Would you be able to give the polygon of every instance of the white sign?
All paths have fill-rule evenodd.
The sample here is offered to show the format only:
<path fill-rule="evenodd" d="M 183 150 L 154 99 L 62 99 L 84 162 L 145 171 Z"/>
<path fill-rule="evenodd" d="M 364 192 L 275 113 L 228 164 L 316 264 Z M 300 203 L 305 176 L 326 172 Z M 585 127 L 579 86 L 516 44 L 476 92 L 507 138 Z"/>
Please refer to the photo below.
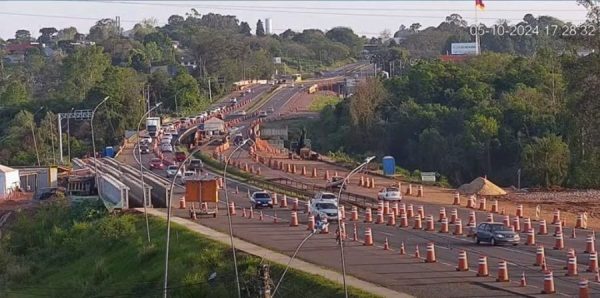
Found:
<path fill-rule="evenodd" d="M 281 64 L 281 57 L 274 57 L 273 59 L 273 63 L 277 64 Z"/>
<path fill-rule="evenodd" d="M 473 54 L 473 55 L 477 54 L 477 44 L 473 42 L 474 43 L 452 43 L 451 46 L 451 54 L 454 55 L 466 55 Z"/>
<path fill-rule="evenodd" d="M 436 172 L 421 172 L 421 178 L 422 182 L 436 182 Z"/>

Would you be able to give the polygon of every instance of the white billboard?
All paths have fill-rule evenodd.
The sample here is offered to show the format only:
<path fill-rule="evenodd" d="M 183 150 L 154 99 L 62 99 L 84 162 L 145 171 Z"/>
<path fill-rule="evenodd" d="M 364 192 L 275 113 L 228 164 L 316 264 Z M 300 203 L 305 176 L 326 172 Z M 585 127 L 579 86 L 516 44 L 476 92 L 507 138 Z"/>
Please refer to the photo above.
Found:
<path fill-rule="evenodd" d="M 470 43 L 452 43 L 451 46 L 451 54 L 454 55 L 473 55 L 477 54 L 477 44 L 474 42 Z"/>
<path fill-rule="evenodd" d="M 273 59 L 273 63 L 277 64 L 281 64 L 281 57 L 274 57 Z"/>
<path fill-rule="evenodd" d="M 421 181 L 424 182 L 436 182 L 436 172 L 421 172 Z"/>

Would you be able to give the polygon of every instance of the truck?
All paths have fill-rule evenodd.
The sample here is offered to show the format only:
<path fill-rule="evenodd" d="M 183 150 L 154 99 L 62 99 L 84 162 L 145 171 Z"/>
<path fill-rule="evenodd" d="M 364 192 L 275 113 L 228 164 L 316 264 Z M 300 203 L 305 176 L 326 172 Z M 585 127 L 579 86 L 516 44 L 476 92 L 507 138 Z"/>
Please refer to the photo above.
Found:
<path fill-rule="evenodd" d="M 146 129 L 149 135 L 153 138 L 157 136 L 157 134 L 161 127 L 161 121 L 160 117 L 148 117 L 146 121 Z"/>

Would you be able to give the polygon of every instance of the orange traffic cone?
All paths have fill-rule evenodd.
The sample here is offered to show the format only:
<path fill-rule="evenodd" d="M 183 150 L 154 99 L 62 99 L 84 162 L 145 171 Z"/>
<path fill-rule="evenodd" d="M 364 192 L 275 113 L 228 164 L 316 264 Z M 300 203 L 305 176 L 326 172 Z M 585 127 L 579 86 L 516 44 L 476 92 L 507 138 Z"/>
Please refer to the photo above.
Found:
<path fill-rule="evenodd" d="M 520 287 L 525 287 L 527 286 L 526 277 L 525 279 L 525 274 L 523 271 L 522 274 L 520 281 Z"/>
<path fill-rule="evenodd" d="M 592 272 L 597 273 L 598 271 L 598 265 L 597 252 L 594 251 L 589 254 L 589 263 L 588 268 L 586 271 L 588 272 Z"/>
<path fill-rule="evenodd" d="M 406 213 L 408 218 L 412 218 L 414 215 L 413 206 L 414 205 L 410 204 L 407 206 Z"/>
<path fill-rule="evenodd" d="M 401 255 L 405 255 L 405 249 L 404 242 L 401 242 L 400 249 L 400 253 Z"/>
<path fill-rule="evenodd" d="M 582 279 L 584 280 L 579 281 L 578 286 L 579 284 L 579 298 L 588 298 L 590 297 L 589 293 L 588 284 L 588 280 L 586 279 Z"/>
<path fill-rule="evenodd" d="M 562 235 L 563 231 L 562 224 L 560 223 L 556 224 L 555 225 L 554 236 L 558 235 L 560 232 Z"/>
<path fill-rule="evenodd" d="M 454 224 L 455 229 L 454 230 L 453 235 L 463 235 L 462 222 L 460 219 L 457 219 Z"/>
<path fill-rule="evenodd" d="M 235 202 L 230 202 L 228 210 L 230 215 L 234 216 L 236 215 Z"/>
<path fill-rule="evenodd" d="M 498 213 L 498 200 L 494 200 L 491 207 L 491 212 L 494 213 Z"/>
<path fill-rule="evenodd" d="M 280 202 L 280 208 L 286 208 L 288 207 L 287 200 L 287 195 L 285 194 L 283 194 L 283 197 L 281 201 Z"/>
<path fill-rule="evenodd" d="M 516 213 L 516 217 L 520 218 L 523 217 L 523 206 L 524 205 L 520 204 L 517 206 Z"/>
<path fill-rule="evenodd" d="M 451 212 L 450 219 L 450 223 L 453 224 L 455 223 L 458 218 L 458 212 L 456 208 L 454 208 Z"/>
<path fill-rule="evenodd" d="M 560 216 L 560 210 L 556 209 L 555 209 L 553 213 L 553 217 L 552 224 L 559 224 L 561 223 Z"/>
<path fill-rule="evenodd" d="M 405 203 L 401 203 L 399 206 L 399 215 L 405 214 L 407 213 L 406 209 L 406 205 Z"/>
<path fill-rule="evenodd" d="M 462 250 L 459 252 L 458 261 L 458 266 L 456 269 L 456 271 L 468 271 L 469 269 L 466 251 Z"/>
<path fill-rule="evenodd" d="M 372 212 L 370 207 L 367 207 L 365 210 L 365 217 L 364 222 L 367 223 L 371 223 L 373 221 L 372 218 Z"/>
<path fill-rule="evenodd" d="M 578 274 L 577 262 L 577 258 L 575 254 L 574 253 L 568 258 L 567 273 L 564 275 L 569 276 L 577 276 Z"/>
<path fill-rule="evenodd" d="M 253 213 L 253 208 L 251 207 L 250 206 L 248 218 L 251 219 L 253 219 L 253 215 L 254 211 Z"/>
<path fill-rule="evenodd" d="M 558 250 L 560 250 L 564 248 L 564 242 L 562 233 L 560 233 L 555 236 L 555 244 L 553 248 L 553 249 Z"/>
<path fill-rule="evenodd" d="M 329 225 L 327 224 L 327 220 L 326 216 L 323 220 L 325 224 L 324 224 L 322 229 L 321 229 L 319 233 L 322 234 L 329 234 Z"/>
<path fill-rule="evenodd" d="M 264 217 L 263 218 L 263 213 L 264 212 L 260 211 L 259 216 L 259 220 L 262 221 L 263 221 Z"/>
<path fill-rule="evenodd" d="M 389 226 L 395 226 L 396 224 L 396 222 L 395 217 L 393 213 L 391 213 L 388 215 L 388 219 L 387 224 Z"/>
<path fill-rule="evenodd" d="M 593 232 L 592 234 L 588 234 L 586 240 L 586 249 L 585 249 L 584 253 L 588 253 L 595 252 L 595 240 Z"/>
<path fill-rule="evenodd" d="M 386 215 L 390 213 L 389 203 L 390 202 L 386 201 L 384 202 L 383 203 L 383 214 Z"/>
<path fill-rule="evenodd" d="M 317 169 L 315 168 L 313 168 L 312 173 L 312 178 L 317 178 L 318 176 Z"/>
<path fill-rule="evenodd" d="M 528 233 L 531 228 L 531 222 L 530 218 L 524 218 L 523 221 L 523 227 L 522 232 L 524 233 Z"/>
<path fill-rule="evenodd" d="M 408 219 L 406 213 L 402 213 L 400 216 L 400 222 L 399 226 L 402 228 L 404 228 L 408 227 Z"/>
<path fill-rule="evenodd" d="M 503 222 L 504 226 L 509 227 L 511 226 L 510 222 L 510 218 L 509 215 L 505 215 L 503 219 Z"/>
<path fill-rule="evenodd" d="M 279 204 L 278 197 L 277 193 L 273 193 L 272 201 L 273 206 L 275 206 Z"/>
<path fill-rule="evenodd" d="M 493 223 L 494 222 L 494 218 L 493 213 L 488 213 L 487 218 L 487 220 L 485 220 L 489 223 Z"/>
<path fill-rule="evenodd" d="M 307 226 L 307 230 L 311 231 L 315 229 L 315 219 L 313 215 L 309 215 L 308 218 Z"/>
<path fill-rule="evenodd" d="M 246 212 L 246 208 L 243 208 L 242 213 L 242 217 L 246 217 L 247 216 Z"/>
<path fill-rule="evenodd" d="M 357 221 L 358 219 L 358 210 L 357 206 L 352 206 L 351 215 L 350 221 Z"/>
<path fill-rule="evenodd" d="M 358 236 L 357 227 L 356 223 L 354 223 L 353 228 L 353 239 L 354 241 L 358 241 Z"/>
<path fill-rule="evenodd" d="M 514 219 L 513 217 L 513 225 L 514 231 L 518 231 L 517 232 L 521 230 L 520 227 L 520 219 L 519 217 L 515 217 Z"/>
<path fill-rule="evenodd" d="M 499 282 L 507 282 L 511 281 L 509 279 L 507 263 L 507 262 L 503 260 L 499 262 L 498 267 L 498 275 L 496 281 Z"/>
<path fill-rule="evenodd" d="M 546 235 L 548 234 L 547 230 L 546 221 L 543 219 L 542 218 L 539 222 L 538 233 L 538 235 Z"/>
<path fill-rule="evenodd" d="M 389 246 L 388 238 L 386 237 L 384 242 L 384 246 L 383 248 L 384 250 L 388 250 L 390 249 Z"/>
<path fill-rule="evenodd" d="M 372 232 L 370 227 L 366 227 L 368 228 L 365 228 L 364 236 L 364 240 L 363 245 L 368 246 L 372 246 L 373 244 Z"/>
<path fill-rule="evenodd" d="M 448 222 L 447 218 L 443 218 L 439 232 L 440 233 L 448 233 L 448 231 L 449 233 Z"/>
<path fill-rule="evenodd" d="M 486 198 L 485 197 L 481 198 L 481 199 L 479 203 L 479 210 L 481 211 L 485 211 L 486 209 Z"/>
<path fill-rule="evenodd" d="M 295 227 L 298 226 L 298 219 L 297 212 L 295 211 L 291 211 L 291 215 L 290 224 L 291 227 Z"/>
<path fill-rule="evenodd" d="M 556 292 L 555 289 L 554 285 L 553 272 L 551 271 L 546 271 L 544 274 L 544 287 L 542 291 L 540 292 L 543 294 L 552 294 Z"/>
<path fill-rule="evenodd" d="M 186 205 L 185 198 L 181 198 L 183 199 L 180 199 L 179 204 L 179 209 L 186 209 Z"/>
<path fill-rule="evenodd" d="M 545 257 L 545 253 L 544 248 L 542 245 L 538 245 L 536 251 L 536 260 L 534 264 L 532 265 L 537 266 L 541 266 L 544 261 Z"/>
<path fill-rule="evenodd" d="M 298 198 L 293 198 L 292 201 L 292 210 L 294 211 L 298 211 L 299 203 Z"/>
<path fill-rule="evenodd" d="M 429 215 L 431 216 L 427 216 L 426 221 L 426 226 L 425 231 L 434 231 L 435 229 L 434 223 L 433 216 Z"/>
<path fill-rule="evenodd" d="M 414 219 L 414 225 L 413 229 L 422 229 L 422 223 L 420 215 L 417 214 Z"/>
<path fill-rule="evenodd" d="M 535 245 L 535 234 L 533 230 L 533 229 L 530 228 L 527 233 L 527 241 L 525 245 Z"/>
<path fill-rule="evenodd" d="M 417 213 L 422 217 L 420 218 L 425 218 L 425 215 L 424 208 L 422 205 L 418 206 L 417 211 Z"/>
<path fill-rule="evenodd" d="M 415 250 L 415 258 L 420 258 L 420 253 L 418 245 L 416 245 Z"/>
<path fill-rule="evenodd" d="M 454 196 L 453 206 L 454 205 L 460 205 L 460 195 L 457 191 Z"/>
<path fill-rule="evenodd" d="M 428 263 L 434 263 L 436 262 L 435 247 L 434 243 L 431 243 L 431 242 L 427 244 L 427 253 L 425 262 Z"/>
<path fill-rule="evenodd" d="M 423 186 L 421 185 L 419 185 L 417 192 L 417 197 L 423 197 L 424 195 Z"/>
<path fill-rule="evenodd" d="M 487 262 L 487 257 L 485 256 L 480 256 L 478 263 L 478 272 L 476 276 L 479 277 L 485 277 L 489 276 L 489 274 Z"/>
<path fill-rule="evenodd" d="M 381 209 L 380 208 L 377 212 L 377 216 L 375 224 L 383 224 L 384 222 L 383 210 Z"/>
<path fill-rule="evenodd" d="M 413 192 L 412 191 L 412 184 L 409 184 L 408 186 L 405 194 L 411 196 L 412 196 Z"/>
<path fill-rule="evenodd" d="M 576 239 L 576 229 L 574 228 L 572 229 L 571 230 L 571 239 Z"/>
<path fill-rule="evenodd" d="M 446 212 L 444 207 L 441 207 L 439 213 L 439 215 L 438 222 L 442 222 L 443 219 L 446 218 Z"/>

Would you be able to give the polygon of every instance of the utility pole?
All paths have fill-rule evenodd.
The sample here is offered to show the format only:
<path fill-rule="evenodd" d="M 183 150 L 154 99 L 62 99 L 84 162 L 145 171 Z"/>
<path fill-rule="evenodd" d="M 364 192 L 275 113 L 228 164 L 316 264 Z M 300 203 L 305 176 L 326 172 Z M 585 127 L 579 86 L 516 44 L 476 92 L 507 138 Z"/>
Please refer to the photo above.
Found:
<path fill-rule="evenodd" d="M 260 290 L 259 291 L 259 297 L 264 298 L 271 298 L 271 286 L 272 282 L 270 278 L 270 268 L 268 264 L 262 264 L 260 265 L 259 266 L 259 281 L 260 279 L 259 286 Z"/>

